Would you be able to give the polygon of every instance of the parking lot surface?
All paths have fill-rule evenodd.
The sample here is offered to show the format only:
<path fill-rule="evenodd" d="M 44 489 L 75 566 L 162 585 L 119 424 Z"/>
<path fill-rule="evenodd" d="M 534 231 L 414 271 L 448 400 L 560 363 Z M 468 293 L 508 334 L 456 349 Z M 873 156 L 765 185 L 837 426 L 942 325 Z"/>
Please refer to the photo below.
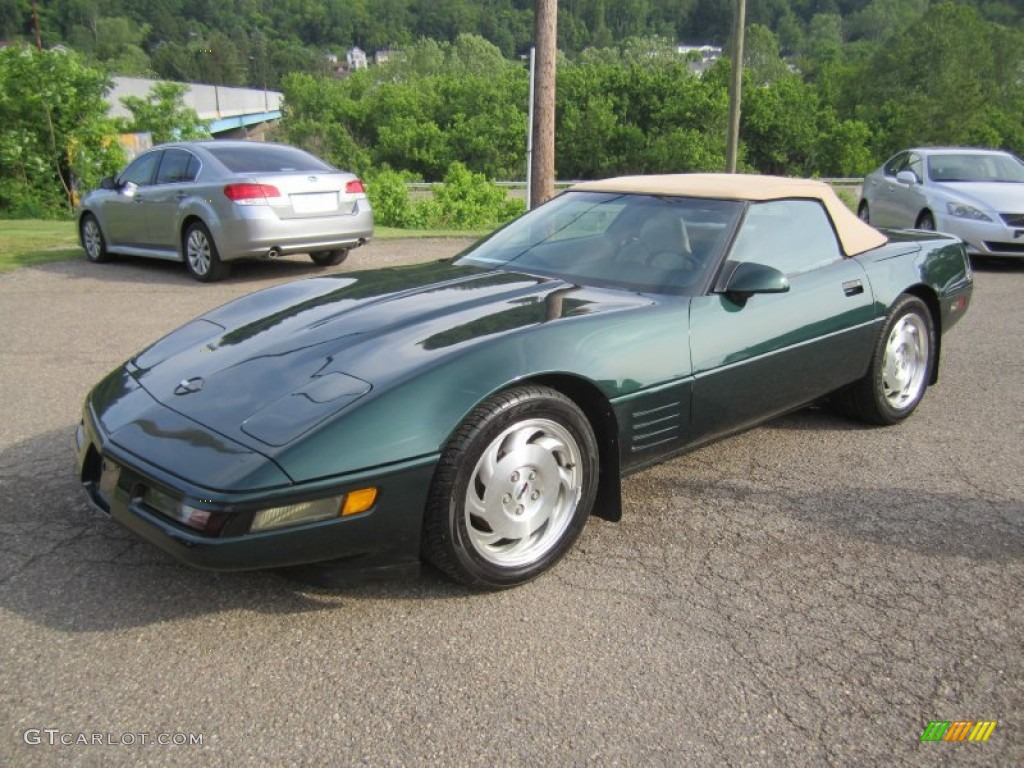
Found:
<path fill-rule="evenodd" d="M 105 266 L 61 261 L 0 275 L 0 648 L 0 764 L 5 765 L 529 765 L 889 765 L 1024 765 L 1024 366 L 1024 264 L 981 265 L 971 312 L 944 340 L 941 380 L 907 424 L 871 429 L 811 407 L 634 476 L 624 482 L 625 519 L 615 524 L 593 519 L 566 560 L 526 587 L 495 594 L 472 594 L 427 569 L 421 577 L 331 589 L 310 587 L 273 573 L 212 574 L 187 569 L 90 510 L 75 475 L 71 440 L 85 393 L 104 373 L 172 328 L 224 301 L 274 283 L 322 273 L 300 257 L 239 267 L 228 282 L 199 286 L 176 264 L 127 260 Z M 375 242 L 332 271 L 444 257 L 465 246 L 464 240 Z M 987 743 L 920 742 L 929 721 L 996 721 Z"/>

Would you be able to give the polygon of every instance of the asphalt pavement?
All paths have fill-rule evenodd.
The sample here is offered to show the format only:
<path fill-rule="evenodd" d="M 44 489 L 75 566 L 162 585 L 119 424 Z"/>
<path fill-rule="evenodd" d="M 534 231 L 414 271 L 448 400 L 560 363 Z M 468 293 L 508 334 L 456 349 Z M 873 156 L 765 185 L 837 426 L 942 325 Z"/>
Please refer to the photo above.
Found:
<path fill-rule="evenodd" d="M 224 284 L 198 285 L 176 264 L 127 260 L 103 266 L 68 260 L 0 275 L 0 721 L 0 765 L 165 766 L 316 765 L 897 766 L 1024 765 L 1024 342 L 1024 263 L 981 265 L 971 312 L 945 339 L 941 378 L 909 422 L 894 428 L 869 428 L 812 407 L 633 476 L 624 482 L 625 514 L 620 523 L 591 520 L 576 547 L 554 570 L 527 586 L 496 594 L 473 594 L 428 570 L 418 577 L 333 589 L 308 587 L 273 573 L 212 574 L 187 569 L 89 509 L 76 477 L 71 444 L 83 397 L 100 377 L 137 350 L 201 312 L 263 286 L 321 273 L 302 257 L 242 267 Z M 375 242 L 332 271 L 443 257 L 462 248 L 465 240 Z M 987 742 L 920 742 L 930 721 L 996 721 Z"/>

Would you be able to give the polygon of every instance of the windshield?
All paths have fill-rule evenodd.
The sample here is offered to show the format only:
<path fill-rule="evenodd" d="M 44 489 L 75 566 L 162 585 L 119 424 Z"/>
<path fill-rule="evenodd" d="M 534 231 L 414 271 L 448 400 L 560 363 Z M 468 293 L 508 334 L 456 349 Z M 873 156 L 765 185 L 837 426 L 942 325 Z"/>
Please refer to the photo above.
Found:
<path fill-rule="evenodd" d="M 493 268 L 505 268 L 563 279 L 574 283 L 618 287 L 633 291 L 686 294 L 698 292 L 728 242 L 743 206 L 741 202 L 694 198 L 570 191 L 561 195 L 511 223 L 465 253 L 458 263 Z"/>
<path fill-rule="evenodd" d="M 928 156 L 929 177 L 935 182 L 997 182 L 1024 183 L 1024 163 L 1014 156 L 1007 154 L 942 154 Z"/>

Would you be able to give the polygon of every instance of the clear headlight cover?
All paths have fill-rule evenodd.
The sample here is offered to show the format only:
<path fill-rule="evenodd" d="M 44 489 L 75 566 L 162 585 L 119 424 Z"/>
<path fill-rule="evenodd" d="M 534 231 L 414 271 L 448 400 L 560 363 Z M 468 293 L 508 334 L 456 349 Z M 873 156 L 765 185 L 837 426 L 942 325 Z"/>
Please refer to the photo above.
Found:
<path fill-rule="evenodd" d="M 261 510 L 255 516 L 249 531 L 255 532 L 318 521 L 339 516 L 344 496 L 335 496 L 327 498 Z"/>
<path fill-rule="evenodd" d="M 947 202 L 947 210 L 950 216 L 977 221 L 991 222 L 992 220 L 989 216 L 976 208 L 965 203 L 951 202 Z"/>

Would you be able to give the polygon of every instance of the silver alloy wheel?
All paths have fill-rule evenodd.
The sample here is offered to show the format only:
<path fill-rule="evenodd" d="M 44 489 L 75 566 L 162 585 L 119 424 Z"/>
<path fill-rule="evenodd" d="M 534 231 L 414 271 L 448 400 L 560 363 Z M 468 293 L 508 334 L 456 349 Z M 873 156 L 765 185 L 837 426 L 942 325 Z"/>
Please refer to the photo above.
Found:
<path fill-rule="evenodd" d="M 212 259 L 210 242 L 203 231 L 196 226 L 189 232 L 186 244 L 186 257 L 193 272 L 197 275 L 206 275 L 210 268 Z"/>
<path fill-rule="evenodd" d="M 102 239 L 102 235 L 100 231 L 99 226 L 95 219 L 90 216 L 85 219 L 83 226 L 83 244 L 88 257 L 92 260 L 96 260 L 101 257 Z"/>
<path fill-rule="evenodd" d="M 915 312 L 910 312 L 898 320 L 892 329 L 887 340 L 882 368 L 882 381 L 883 393 L 890 406 L 897 411 L 912 407 L 918 400 L 926 384 L 930 358 L 930 341 L 928 329 L 923 318 Z"/>
<path fill-rule="evenodd" d="M 482 558 L 497 566 L 511 568 L 534 564 L 558 544 L 572 520 L 581 496 L 584 482 L 580 449 L 570 432 L 557 422 L 546 419 L 531 419 L 516 423 L 499 434 L 484 450 L 471 475 L 465 499 L 465 521 L 471 545 Z"/>

